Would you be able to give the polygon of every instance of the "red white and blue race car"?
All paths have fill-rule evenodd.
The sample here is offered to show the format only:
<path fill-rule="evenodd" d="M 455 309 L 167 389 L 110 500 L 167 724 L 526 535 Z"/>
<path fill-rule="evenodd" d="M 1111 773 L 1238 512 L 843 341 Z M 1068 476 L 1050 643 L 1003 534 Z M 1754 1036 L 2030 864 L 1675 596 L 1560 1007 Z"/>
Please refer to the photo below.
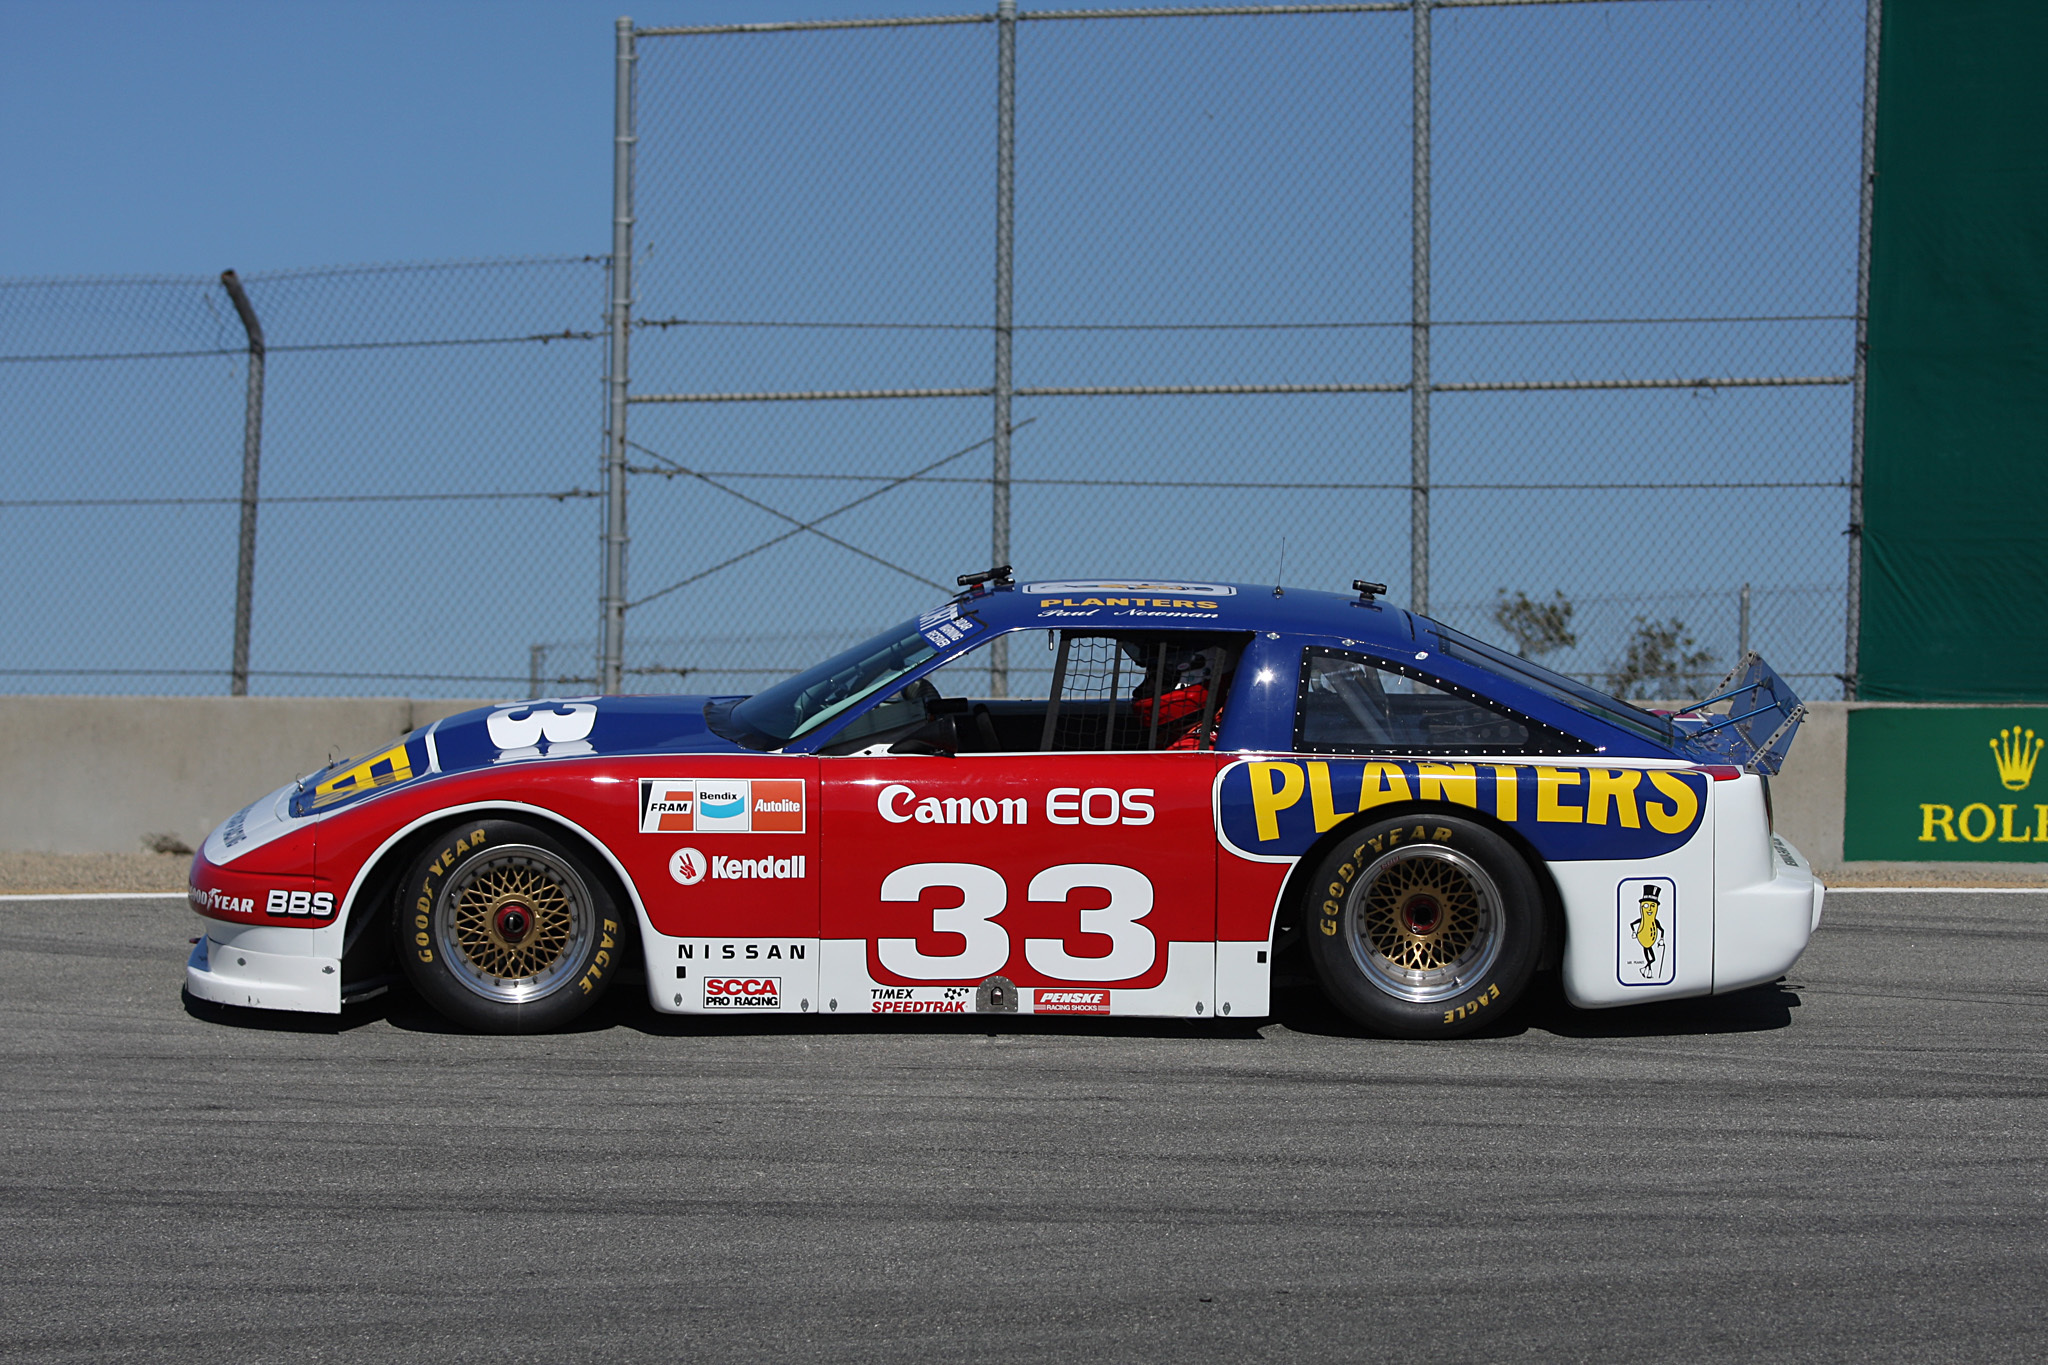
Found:
<path fill-rule="evenodd" d="M 1782 680 L 1751 655 L 1702 708 L 1675 718 L 1646 712 L 1379 599 L 1379 585 L 1356 583 L 1357 596 L 1218 583 L 1090 580 L 1014 584 L 999 570 L 967 577 L 954 600 L 753 696 L 610 696 L 536 700 L 464 712 L 295 781 L 239 810 L 210 835 L 191 866 L 190 903 L 209 922 L 187 965 L 191 995 L 235 1006 L 334 1013 L 403 979 L 450 1019 L 481 1031 L 532 1031 L 565 1025 L 627 972 L 643 973 L 653 1008 L 668 1013 L 990 1013 L 1246 1018 L 1267 1015 L 1275 958 L 1303 952 L 1333 1003 L 1372 1031 L 1411 1038 L 1466 1034 L 1509 1011 L 1538 972 L 1559 972 L 1569 1001 L 1586 1009 L 1729 991 L 1777 979 L 1818 926 L 1824 892 L 1801 855 L 1772 833 L 1769 788 L 1802 714 Z"/>

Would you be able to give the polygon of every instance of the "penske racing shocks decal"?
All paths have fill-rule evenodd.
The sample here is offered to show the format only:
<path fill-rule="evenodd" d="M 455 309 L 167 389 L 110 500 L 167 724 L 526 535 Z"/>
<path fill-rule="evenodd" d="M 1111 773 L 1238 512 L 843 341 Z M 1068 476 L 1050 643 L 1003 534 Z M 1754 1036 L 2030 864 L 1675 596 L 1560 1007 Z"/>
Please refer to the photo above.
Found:
<path fill-rule="evenodd" d="M 1257 860 L 1290 860 L 1303 854 L 1318 837 L 1357 815 L 1418 801 L 1468 807 L 1514 827 L 1548 860 L 1563 861 L 1653 858 L 1676 850 L 1691 840 L 1703 817 L 1710 777 L 1698 771 L 1487 762 L 1336 758 L 1249 760 L 1230 765 L 1217 779 L 1216 816 L 1219 836 L 1235 854 Z"/>

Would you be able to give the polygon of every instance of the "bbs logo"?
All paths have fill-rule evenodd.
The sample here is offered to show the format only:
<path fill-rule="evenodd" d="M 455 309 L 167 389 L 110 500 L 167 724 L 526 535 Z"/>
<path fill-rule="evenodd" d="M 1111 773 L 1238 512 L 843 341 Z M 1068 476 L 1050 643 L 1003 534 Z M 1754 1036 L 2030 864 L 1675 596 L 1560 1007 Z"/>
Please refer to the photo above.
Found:
<path fill-rule="evenodd" d="M 327 917 L 334 913 L 334 896 L 328 892 L 311 893 L 304 891 L 289 891 L 273 889 L 266 894 L 265 913 L 272 916 L 296 916 Z"/>

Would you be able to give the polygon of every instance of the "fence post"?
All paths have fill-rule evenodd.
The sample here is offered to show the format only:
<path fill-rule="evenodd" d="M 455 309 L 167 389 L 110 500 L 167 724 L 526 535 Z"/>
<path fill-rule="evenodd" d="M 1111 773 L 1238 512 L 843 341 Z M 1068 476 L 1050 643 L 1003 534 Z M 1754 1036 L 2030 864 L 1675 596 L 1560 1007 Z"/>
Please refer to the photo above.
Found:
<path fill-rule="evenodd" d="M 1867 391 L 1868 327 L 1878 75 L 1882 20 L 1882 0 L 1867 0 L 1857 275 L 1853 367 L 1852 429 L 1847 573 L 1845 599 L 1846 610 L 1843 700 L 1856 701 L 1860 674 L 1860 609 L 1862 572 L 1865 417 Z"/>
<path fill-rule="evenodd" d="M 994 334 L 994 388 L 992 490 L 992 565 L 1011 563 L 1011 447 L 1013 254 L 1014 242 L 1015 74 L 1016 0 L 998 0 L 998 102 L 996 288 Z M 1008 696 L 1008 639 L 1000 637 L 990 645 L 990 695 L 996 697 Z"/>
<path fill-rule="evenodd" d="M 266 348 L 261 325 L 236 271 L 228 269 L 220 277 L 246 333 L 248 356 L 240 525 L 231 672 L 231 696 L 248 695 L 249 653 L 252 610 Z"/>
<path fill-rule="evenodd" d="M 614 187 L 608 370 L 608 446 L 605 473 L 606 514 L 598 691 L 609 694 L 621 690 L 627 542 L 626 429 L 629 387 L 629 344 L 632 295 L 633 157 L 635 138 L 634 80 L 635 38 L 632 19 L 623 17 L 616 21 Z"/>
<path fill-rule="evenodd" d="M 1430 280 L 1431 258 L 1430 223 L 1431 189 L 1431 0 L 1413 0 L 1411 7 L 1413 47 L 1412 124 L 1413 139 L 1412 164 L 1411 443 L 1411 609 L 1420 615 L 1429 611 L 1430 453 Z"/>
<path fill-rule="evenodd" d="M 1751 584 L 1745 583 L 1741 586 L 1739 597 L 1738 661 L 1747 658 L 1751 647 Z"/>

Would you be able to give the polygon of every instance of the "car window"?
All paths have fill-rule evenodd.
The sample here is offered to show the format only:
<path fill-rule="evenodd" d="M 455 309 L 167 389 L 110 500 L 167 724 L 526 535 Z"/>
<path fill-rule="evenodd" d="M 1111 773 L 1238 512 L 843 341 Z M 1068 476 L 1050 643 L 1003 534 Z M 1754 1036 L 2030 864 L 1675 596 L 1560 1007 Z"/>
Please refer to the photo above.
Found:
<path fill-rule="evenodd" d="M 1304 653 L 1296 723 L 1296 744 L 1299 751 L 1333 753 L 1558 754 L 1587 752 L 1591 746 L 1489 702 L 1456 685 L 1430 678 L 1404 666 L 1338 650 L 1309 648 Z"/>
<path fill-rule="evenodd" d="M 1001 637 L 1007 648 L 1000 696 L 995 685 L 994 637 L 939 663 L 927 662 L 872 688 L 809 728 L 826 731 L 820 753 L 839 754 L 884 750 L 905 754 L 1198 749 L 1213 747 L 1235 658 L 1245 640 L 1239 637 L 1197 632 L 1106 632 L 1098 631 L 1015 631 Z"/>
<path fill-rule="evenodd" d="M 1440 649 L 1452 658 L 1509 678 L 1575 710 L 1666 747 L 1675 741 L 1671 722 L 1606 694 L 1572 678 L 1557 673 L 1432 621 Z"/>
<path fill-rule="evenodd" d="M 1199 750 L 1211 748 L 1223 711 L 1234 662 L 1247 637 L 1183 632 L 1125 632 L 1065 631 L 1059 637 L 1040 747 L 1046 751 L 1114 751 Z"/>
<path fill-rule="evenodd" d="M 736 704 L 724 719 L 729 726 L 745 733 L 740 742 L 763 748 L 776 747 L 821 726 L 879 692 L 932 658 L 937 652 L 919 618 L 882 633 Z"/>

